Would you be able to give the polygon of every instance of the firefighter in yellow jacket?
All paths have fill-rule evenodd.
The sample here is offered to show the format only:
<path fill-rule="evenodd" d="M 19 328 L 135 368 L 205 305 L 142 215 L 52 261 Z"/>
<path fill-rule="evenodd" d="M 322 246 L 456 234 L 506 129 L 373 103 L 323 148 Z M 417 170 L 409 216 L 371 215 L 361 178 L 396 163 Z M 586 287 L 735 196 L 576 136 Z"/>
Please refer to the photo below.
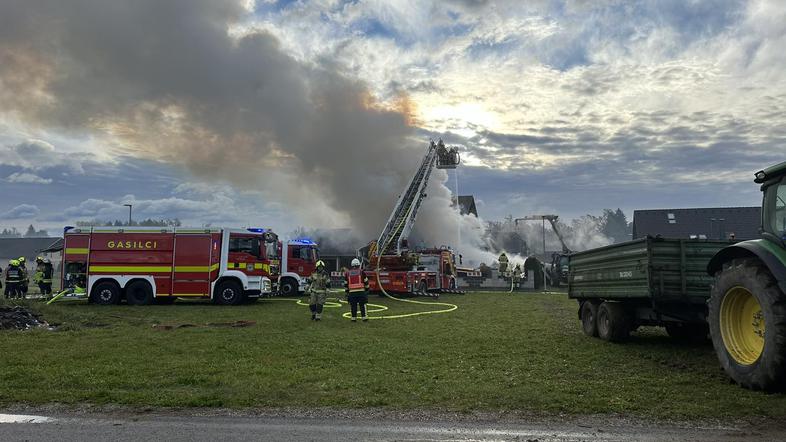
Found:
<path fill-rule="evenodd" d="M 507 272 L 509 259 L 508 259 L 507 255 L 503 252 L 502 252 L 498 259 L 499 265 L 499 272 L 502 277 L 506 272 Z"/>
<path fill-rule="evenodd" d="M 368 321 L 366 306 L 368 302 L 368 279 L 361 268 L 359 259 L 356 258 L 351 261 L 351 268 L 345 274 L 345 279 L 344 283 L 348 301 L 351 309 L 351 319 L 353 322 L 357 321 L 358 307 L 363 321 Z"/>
<path fill-rule="evenodd" d="M 321 320 L 323 310 L 327 295 L 327 290 L 330 284 L 330 277 L 322 260 L 316 262 L 316 269 L 310 278 L 309 291 L 310 295 L 309 306 L 311 313 L 311 319 L 317 321 Z"/>
<path fill-rule="evenodd" d="M 52 294 L 52 277 L 53 269 L 50 261 L 39 256 L 36 259 L 36 270 L 34 274 L 33 280 L 38 286 L 42 295 L 47 298 Z"/>

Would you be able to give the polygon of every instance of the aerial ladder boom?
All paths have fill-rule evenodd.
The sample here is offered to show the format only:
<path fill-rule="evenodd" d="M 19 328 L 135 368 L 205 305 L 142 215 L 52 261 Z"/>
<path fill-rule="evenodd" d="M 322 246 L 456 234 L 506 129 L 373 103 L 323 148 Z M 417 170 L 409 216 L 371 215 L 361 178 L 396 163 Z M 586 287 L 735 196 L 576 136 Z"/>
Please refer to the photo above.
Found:
<path fill-rule="evenodd" d="M 448 150 L 441 139 L 436 143 L 432 140 L 429 145 L 428 150 L 415 174 L 404 192 L 400 195 L 390 216 L 376 243 L 374 254 L 379 255 L 400 255 L 404 248 L 403 244 L 412 229 L 418 211 L 424 197 L 430 175 L 434 167 L 441 168 L 455 168 L 459 161 L 458 153 L 455 148 Z"/>

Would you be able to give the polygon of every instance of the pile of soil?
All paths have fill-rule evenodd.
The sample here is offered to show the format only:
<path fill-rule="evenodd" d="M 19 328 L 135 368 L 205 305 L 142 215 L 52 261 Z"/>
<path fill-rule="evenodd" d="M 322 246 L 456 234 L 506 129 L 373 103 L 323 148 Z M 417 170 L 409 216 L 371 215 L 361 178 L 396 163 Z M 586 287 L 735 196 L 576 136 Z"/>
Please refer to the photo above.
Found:
<path fill-rule="evenodd" d="M 26 330 L 37 327 L 48 326 L 46 322 L 41 319 L 41 315 L 33 312 L 26 308 L 21 306 L 0 306 L 0 330 Z"/>

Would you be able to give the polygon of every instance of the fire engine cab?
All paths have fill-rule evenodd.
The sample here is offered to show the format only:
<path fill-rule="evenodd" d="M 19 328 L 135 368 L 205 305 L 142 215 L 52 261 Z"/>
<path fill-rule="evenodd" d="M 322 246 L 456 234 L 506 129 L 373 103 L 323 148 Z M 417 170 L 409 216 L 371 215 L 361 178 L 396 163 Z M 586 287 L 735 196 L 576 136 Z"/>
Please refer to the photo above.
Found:
<path fill-rule="evenodd" d="M 285 250 L 283 247 L 283 243 L 279 241 L 279 252 L 281 256 L 281 269 L 278 287 L 280 294 L 286 296 L 296 295 L 305 291 L 307 283 L 307 278 L 315 272 L 316 267 L 316 263 L 319 259 L 319 252 L 317 244 L 311 240 L 306 238 L 287 240 Z"/>
<path fill-rule="evenodd" d="M 278 239 L 275 233 L 266 229 L 135 227 L 95 227 L 79 228 L 67 227 L 64 232 L 64 266 L 62 288 L 81 286 L 85 289 L 91 302 L 98 304 L 117 304 L 125 299 L 128 304 L 143 305 L 155 303 L 171 303 L 177 298 L 207 298 L 218 304 L 237 305 L 247 300 L 270 294 L 272 290 L 272 282 L 278 278 L 279 270 Z"/>

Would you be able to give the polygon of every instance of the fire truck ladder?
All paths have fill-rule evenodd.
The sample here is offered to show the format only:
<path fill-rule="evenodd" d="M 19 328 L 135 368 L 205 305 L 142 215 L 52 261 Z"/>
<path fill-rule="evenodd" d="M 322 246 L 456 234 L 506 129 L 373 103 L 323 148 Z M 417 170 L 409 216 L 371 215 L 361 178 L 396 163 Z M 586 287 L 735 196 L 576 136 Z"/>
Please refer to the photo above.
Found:
<path fill-rule="evenodd" d="M 432 171 L 436 164 L 438 168 L 443 163 L 438 163 L 438 150 L 445 150 L 444 143 L 440 139 L 438 143 L 430 142 L 429 148 L 420 165 L 405 191 L 399 197 L 391 215 L 377 242 L 376 255 L 400 255 L 403 249 L 402 244 L 409 234 L 413 226 L 417 212 L 423 199 L 426 195 L 425 191 Z"/>

